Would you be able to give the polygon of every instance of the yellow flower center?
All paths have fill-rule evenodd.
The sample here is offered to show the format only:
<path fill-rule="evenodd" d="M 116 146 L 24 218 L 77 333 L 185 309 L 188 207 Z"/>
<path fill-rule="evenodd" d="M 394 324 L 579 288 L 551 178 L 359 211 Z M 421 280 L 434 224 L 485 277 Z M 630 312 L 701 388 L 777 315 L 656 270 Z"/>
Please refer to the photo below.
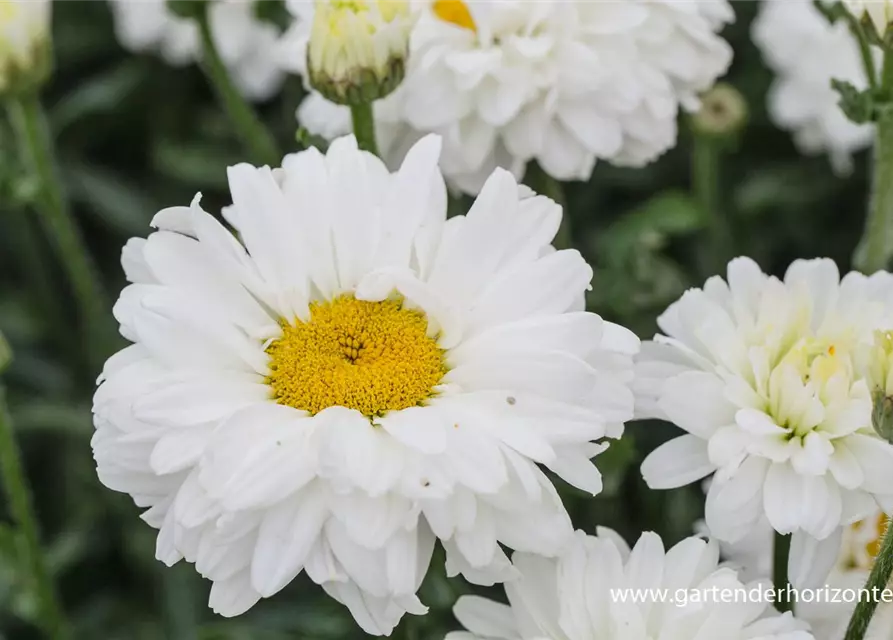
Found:
<path fill-rule="evenodd" d="M 357 410 L 370 417 L 418 405 L 435 395 L 435 389 L 447 370 L 444 360 L 444 352 L 427 333 L 427 319 L 421 311 L 403 308 L 403 299 L 390 299 L 379 302 L 360 301 L 351 295 L 343 295 L 331 301 L 314 302 L 311 306 L 308 322 L 282 323 L 283 335 L 268 346 L 266 351 L 270 358 L 268 383 L 277 402 L 315 414 L 331 406 L 341 406 Z"/>
<path fill-rule="evenodd" d="M 435 0 L 433 7 L 433 11 L 437 17 L 446 22 L 451 23 L 461 28 L 476 32 L 477 28 L 474 20 L 468 7 L 463 0 Z"/>
<path fill-rule="evenodd" d="M 883 537 L 887 530 L 888 516 L 880 512 L 879 514 L 853 524 L 849 527 L 849 531 L 845 534 L 841 560 L 845 569 L 867 571 L 871 569 L 879 553 Z"/>

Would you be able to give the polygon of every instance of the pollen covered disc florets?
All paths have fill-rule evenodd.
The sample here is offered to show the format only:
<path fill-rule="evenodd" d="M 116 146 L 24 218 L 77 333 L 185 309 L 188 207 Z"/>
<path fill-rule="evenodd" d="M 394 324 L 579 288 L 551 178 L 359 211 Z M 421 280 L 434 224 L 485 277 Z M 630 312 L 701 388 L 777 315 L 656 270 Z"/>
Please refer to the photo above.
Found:
<path fill-rule="evenodd" d="M 348 407 L 370 417 L 421 405 L 435 394 L 435 389 L 445 373 L 444 352 L 427 333 L 427 319 L 422 311 L 404 308 L 402 299 L 373 302 L 357 300 L 353 295 L 342 295 L 332 301 L 311 303 L 309 321 L 282 322 L 282 336 L 271 343 L 266 350 L 270 357 L 270 374 L 268 380 L 277 402 L 315 414 L 331 406 Z"/>

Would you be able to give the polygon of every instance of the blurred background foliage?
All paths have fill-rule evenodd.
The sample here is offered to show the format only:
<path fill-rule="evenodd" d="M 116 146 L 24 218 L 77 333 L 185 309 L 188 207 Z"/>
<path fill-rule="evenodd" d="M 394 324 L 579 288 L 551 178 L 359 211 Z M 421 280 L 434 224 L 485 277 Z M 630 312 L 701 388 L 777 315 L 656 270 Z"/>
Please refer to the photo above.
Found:
<path fill-rule="evenodd" d="M 27 205 L 34 189 L 16 160 L 7 121 L 0 119 L 0 326 L 16 356 L 6 376 L 11 410 L 25 458 L 50 563 L 78 638 L 106 640 L 173 639 L 330 640 L 362 637 L 345 610 L 303 576 L 282 592 L 234 621 L 215 617 L 205 606 L 209 585 L 184 564 L 168 569 L 154 560 L 154 535 L 127 497 L 107 491 L 98 483 L 92 459 L 90 401 L 98 372 L 86 365 L 75 309 L 61 269 Z M 129 55 L 117 44 L 106 3 L 69 0 L 55 3 L 56 74 L 44 94 L 65 185 L 111 301 L 124 284 L 119 252 L 127 237 L 147 235 L 150 217 L 162 207 L 187 203 L 201 190 L 206 210 L 217 212 L 227 201 L 225 168 L 245 157 L 198 67 L 173 69 L 154 57 Z M 600 164 L 589 182 L 565 186 L 574 243 L 596 268 L 589 308 L 650 338 L 655 330 L 655 317 L 688 287 L 701 284 L 717 267 L 709 248 L 708 217 L 690 195 L 693 138 L 681 119 L 679 145 L 653 165 L 637 171 Z M 748 128 L 720 163 L 721 210 L 731 228 L 727 254 L 749 254 L 768 270 L 779 274 L 794 257 L 830 256 L 845 270 L 861 231 L 867 190 L 866 155 L 857 157 L 852 175 L 835 176 L 826 157 L 801 158 L 788 135 L 770 124 L 763 101 L 772 79 L 748 35 L 757 2 L 734 2 L 739 19 L 726 33 L 737 55 L 727 80 L 745 94 L 751 112 Z M 630 424 L 627 437 L 597 459 L 605 477 L 605 492 L 594 500 L 563 484 L 561 490 L 577 527 L 591 532 L 596 525 L 610 525 L 632 540 L 643 530 L 657 530 L 669 544 L 689 534 L 703 509 L 698 487 L 650 493 L 639 477 L 638 465 L 647 453 L 674 432 L 668 424 Z M 22 577 L 20 545 L 0 502 L 0 639 L 36 639 L 34 599 Z M 437 556 L 420 595 L 432 610 L 424 619 L 407 616 L 395 636 L 410 639 L 439 639 L 456 625 L 449 610 L 458 595 L 471 587 L 444 577 L 442 556 Z M 277 99 L 260 107 L 263 118 L 286 149 L 298 150 L 294 112 L 304 92 L 294 76 Z M 282 7 L 267 0 L 262 11 L 275 20 Z M 456 199 L 452 210 L 466 208 L 469 199 Z"/>

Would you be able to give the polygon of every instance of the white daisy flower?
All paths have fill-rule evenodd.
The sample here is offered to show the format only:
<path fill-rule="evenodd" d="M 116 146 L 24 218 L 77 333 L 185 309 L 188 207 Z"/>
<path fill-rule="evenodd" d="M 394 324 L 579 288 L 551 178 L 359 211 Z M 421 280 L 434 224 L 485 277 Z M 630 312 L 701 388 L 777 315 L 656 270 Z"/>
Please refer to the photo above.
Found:
<path fill-rule="evenodd" d="M 632 551 L 614 531 L 599 529 L 597 538 L 578 532 L 559 559 L 548 559 L 517 552 L 512 561 L 521 578 L 505 585 L 509 606 L 475 596 L 465 596 L 458 601 L 453 613 L 468 631 L 448 634 L 446 640 L 517 640 L 555 638 L 565 640 L 695 640 L 708 639 L 814 640 L 806 625 L 788 613 L 779 617 L 767 604 L 736 599 L 731 595 L 766 585 L 742 583 L 733 569 L 718 566 L 719 553 L 717 544 L 692 536 L 665 552 L 661 538 L 652 532 L 643 534 Z M 730 602 L 724 602 L 721 593 L 728 593 Z M 657 595 L 661 590 L 666 599 Z"/>
<path fill-rule="evenodd" d="M 242 0 L 213 0 L 208 7 L 211 30 L 220 55 L 233 77 L 233 81 L 247 98 L 259 101 L 267 100 L 278 92 L 285 76 L 274 61 L 280 35 L 275 25 L 256 18 L 254 2 Z M 114 16 L 117 38 L 124 47 L 135 52 L 157 51 L 170 65 L 184 65 L 198 61 L 201 57 L 201 44 L 197 26 L 193 21 L 178 16 L 169 9 L 165 0 L 110 0 Z"/>
<path fill-rule="evenodd" d="M 130 282 L 114 308 L 124 336 L 135 343 L 108 360 L 94 402 L 96 432 L 93 441 L 100 479 L 111 489 L 131 494 L 149 524 L 160 529 L 156 557 L 170 565 L 184 558 L 213 583 L 209 605 L 224 616 L 237 615 L 283 588 L 302 571 L 348 608 L 362 628 L 370 634 L 389 634 L 405 612 L 425 613 L 415 593 L 427 570 L 436 538 L 446 547 L 448 573 L 489 585 L 515 575 L 501 545 L 535 554 L 555 555 L 572 533 L 570 519 L 540 464 L 592 495 L 601 491 L 601 476 L 589 460 L 607 446 L 592 441 L 619 436 L 633 409 L 632 358 L 640 343 L 631 332 L 582 310 L 592 271 L 576 250 L 555 251 L 549 244 L 560 225 L 561 208 L 546 197 L 533 196 L 504 171 L 495 172 L 468 214 L 446 220 L 446 192 L 437 164 L 441 142 L 432 135 L 413 147 L 400 171 L 391 175 L 376 157 L 357 150 L 354 138 L 336 139 L 325 156 L 313 149 L 286 157 L 281 170 L 238 165 L 229 171 L 234 206 L 227 211 L 241 242 L 197 205 L 162 210 L 153 221 L 156 233 L 126 245 L 122 260 Z"/>
<path fill-rule="evenodd" d="M 682 2 L 671 0 L 638 0 L 631 2 L 548 1 L 544 2 L 437 0 L 423 3 L 412 39 L 407 77 L 395 96 L 378 110 L 378 117 L 387 124 L 400 123 L 417 132 L 437 132 L 444 136 L 443 170 L 454 186 L 475 194 L 494 167 L 501 166 L 520 176 L 528 162 L 535 159 L 551 176 L 562 180 L 587 179 L 597 159 L 637 166 L 647 164 L 675 144 L 677 108 L 697 109 L 697 94 L 708 88 L 730 65 L 732 50 L 716 33 L 735 16 L 728 1 Z M 298 21 L 285 39 L 284 58 L 291 70 L 300 73 L 311 5 L 301 0 L 291 0 L 290 5 Z"/>
<path fill-rule="evenodd" d="M 711 533 L 723 541 L 737 542 L 765 516 L 776 532 L 794 535 L 789 574 L 796 585 L 812 581 L 809 576 L 824 565 L 820 558 L 836 557 L 841 526 L 861 520 L 880 507 L 893 508 L 893 447 L 875 435 L 871 422 L 872 404 L 868 384 L 856 364 L 860 352 L 873 345 L 875 330 L 893 325 L 893 277 L 882 271 L 869 278 L 854 272 L 841 279 L 831 260 L 795 261 L 782 281 L 764 274 L 751 259 L 737 258 L 728 265 L 728 282 L 713 276 L 702 289 L 689 290 L 657 320 L 663 333 L 645 345 L 637 371 L 637 411 L 641 416 L 666 418 L 689 433 L 660 446 L 643 462 L 642 473 L 651 488 L 679 487 L 715 473 L 707 496 L 706 519 Z"/>
<path fill-rule="evenodd" d="M 819 591 L 809 593 L 808 597 L 795 603 L 798 617 L 809 624 L 817 640 L 840 640 L 844 638 L 846 629 L 855 607 L 855 602 L 846 602 L 851 596 L 844 597 L 843 590 L 853 590 L 856 594 L 864 587 L 879 550 L 882 537 L 886 529 L 887 516 L 878 511 L 867 518 L 844 528 L 839 553 L 833 560 L 833 566 Z M 761 575 L 767 575 L 766 571 L 771 571 L 773 551 L 773 531 L 768 521 L 764 521 L 743 539 L 735 543 L 720 543 L 721 555 L 740 570 L 742 576 L 757 572 Z M 881 601 L 867 632 L 866 640 L 887 640 L 893 636 L 893 605 Z M 828 587 L 830 591 L 825 592 L 823 587 Z"/>
<path fill-rule="evenodd" d="M 777 76 L 768 96 L 768 112 L 776 125 L 793 133 L 795 142 L 802 152 L 810 154 L 828 153 L 834 167 L 839 173 L 851 170 L 851 154 L 867 147 L 872 143 L 874 132 L 872 124 L 858 125 L 849 120 L 840 108 L 840 96 L 831 86 L 832 79 L 847 81 L 861 89 L 867 88 L 867 80 L 858 46 L 844 20 L 831 25 L 814 5 L 813 0 L 764 0 L 752 28 L 752 38 L 760 50 L 766 63 Z"/>

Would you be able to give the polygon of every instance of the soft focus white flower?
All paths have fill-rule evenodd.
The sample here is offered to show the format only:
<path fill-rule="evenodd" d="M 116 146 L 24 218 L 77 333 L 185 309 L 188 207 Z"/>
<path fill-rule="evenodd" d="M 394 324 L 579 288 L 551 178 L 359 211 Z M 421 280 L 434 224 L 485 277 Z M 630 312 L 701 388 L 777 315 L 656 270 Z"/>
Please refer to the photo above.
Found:
<path fill-rule="evenodd" d="M 857 594 L 865 585 L 879 549 L 880 542 L 886 526 L 887 517 L 879 511 L 844 529 L 840 547 L 828 576 L 821 584 L 820 590 L 795 604 L 798 617 L 809 624 L 817 640 L 841 640 L 845 635 L 845 631 L 855 606 L 854 602 L 848 603 L 841 597 L 834 598 L 835 590 L 853 589 Z M 740 570 L 742 576 L 754 574 L 767 575 L 772 565 L 774 531 L 765 519 L 743 539 L 735 543 L 720 543 L 720 549 L 723 557 Z M 881 601 L 868 630 L 867 640 L 889 640 L 893 635 L 893 605 Z M 822 595 L 825 585 L 831 589 L 828 596 Z"/>
<path fill-rule="evenodd" d="M 521 578 L 505 585 L 509 606 L 474 596 L 461 597 L 454 610 L 456 617 L 470 633 L 459 632 L 448 634 L 447 640 L 535 640 L 551 638 L 565 640 L 795 640 L 813 640 L 806 624 L 793 618 L 790 613 L 780 616 L 764 603 L 742 601 L 724 602 L 713 594 L 752 588 L 759 585 L 744 585 L 732 569 L 718 567 L 719 552 L 717 544 L 695 537 L 684 540 L 666 552 L 660 537 L 653 533 L 643 534 L 632 551 L 614 531 L 599 529 L 597 538 L 578 532 L 559 559 L 545 559 L 522 553 L 514 554 L 513 563 Z M 659 601 L 653 594 L 662 589 L 671 598 L 683 589 L 688 602 Z"/>
<path fill-rule="evenodd" d="M 280 171 L 241 165 L 229 169 L 233 206 L 226 211 L 244 245 L 197 204 L 160 211 L 152 223 L 159 231 L 126 244 L 122 260 L 130 282 L 114 308 L 124 336 L 136 343 L 109 359 L 94 399 L 96 433 L 92 442 L 100 478 L 109 488 L 131 494 L 150 525 L 159 528 L 157 558 L 171 565 L 183 557 L 214 583 L 209 604 L 222 615 L 237 615 L 285 586 L 302 571 L 349 608 L 362 628 L 373 634 L 389 634 L 404 612 L 425 613 L 415 593 L 427 570 L 436 538 L 446 547 L 448 572 L 486 585 L 515 575 L 500 545 L 545 556 L 557 554 L 572 533 L 569 517 L 540 464 L 592 495 L 601 491 L 601 476 L 590 460 L 608 445 L 592 441 L 619 436 L 633 411 L 632 358 L 640 343 L 632 333 L 582 310 L 592 272 L 578 252 L 549 246 L 562 218 L 560 206 L 519 186 L 508 172 L 495 172 L 467 215 L 446 219 L 446 191 L 437 164 L 441 142 L 433 135 L 414 146 L 399 173 L 389 174 L 379 159 L 358 150 L 354 138 L 336 139 L 325 156 L 314 149 L 286 157 Z"/>
<path fill-rule="evenodd" d="M 768 97 L 769 115 L 778 126 L 793 132 L 795 142 L 802 152 L 812 154 L 827 152 L 836 170 L 843 173 L 850 169 L 852 153 L 869 146 L 873 138 L 873 126 L 868 124 L 858 125 L 849 120 L 839 106 L 840 96 L 831 86 L 832 78 L 846 81 L 863 90 L 868 84 L 858 46 L 845 21 L 841 20 L 832 25 L 813 4 L 813 0 L 765 0 L 753 25 L 752 36 L 766 63 L 777 75 Z"/>
<path fill-rule="evenodd" d="M 373 101 L 392 93 L 404 77 L 412 21 L 408 0 L 318 0 L 315 4 L 315 12 L 307 54 L 311 84 L 326 97 L 339 104 L 356 104 Z"/>
<path fill-rule="evenodd" d="M 889 0 L 842 0 L 843 4 L 858 18 L 868 17 L 881 37 L 885 35 L 889 25 L 893 22 L 893 1 Z"/>
<path fill-rule="evenodd" d="M 829 260 L 795 261 L 782 281 L 764 274 L 751 259 L 737 258 L 728 265 L 728 282 L 713 276 L 702 289 L 690 290 L 657 320 L 663 333 L 644 345 L 637 371 L 637 413 L 670 420 L 689 433 L 660 446 L 644 461 L 641 472 L 654 489 L 683 486 L 716 472 L 707 497 L 706 518 L 711 534 L 731 543 L 744 537 L 765 515 L 776 532 L 794 534 L 790 571 L 795 585 L 814 581 L 828 565 L 817 559 L 835 556 L 842 526 L 861 520 L 881 507 L 893 508 L 893 446 L 877 437 L 871 426 L 872 405 L 869 388 L 856 363 L 858 354 L 873 343 L 875 330 L 893 325 L 893 276 L 882 271 L 870 277 L 852 272 L 841 280 L 834 262 Z"/>
<path fill-rule="evenodd" d="M 0 0 L 0 94 L 20 88 L 25 88 L 42 82 L 49 72 L 51 39 L 50 29 L 51 7 L 49 0 Z"/>
<path fill-rule="evenodd" d="M 524 0 L 463 2 L 459 0 L 424 2 L 412 38 L 407 78 L 397 92 L 376 114 L 388 124 L 399 123 L 415 132 L 437 132 L 444 136 L 443 170 L 452 183 L 467 192 L 477 192 L 494 167 L 501 166 L 520 176 L 527 162 L 535 159 L 549 174 L 558 179 L 587 179 L 597 159 L 637 166 L 647 164 L 675 144 L 678 108 L 697 109 L 697 94 L 711 86 L 730 64 L 732 49 L 716 33 L 735 16 L 727 0 L 684 2 L 665 0 L 637 0 L 626 2 L 557 1 L 531 2 Z M 302 73 L 301 51 L 306 41 L 308 3 L 297 0 L 288 3 L 298 20 L 284 39 L 282 58 L 291 71 Z"/>
<path fill-rule="evenodd" d="M 256 17 L 254 2 L 243 0 L 213 0 L 208 7 L 210 24 L 215 43 L 236 84 L 245 96 L 253 100 L 266 100 L 279 91 L 285 76 L 274 61 L 280 34 L 275 26 Z M 166 0 L 110 0 L 115 20 L 116 34 L 121 44 L 128 49 L 137 52 L 153 51 L 159 53 L 169 64 L 180 65 L 195 62 L 201 58 L 201 45 L 198 29 L 193 21 L 177 16 L 167 7 Z"/>

